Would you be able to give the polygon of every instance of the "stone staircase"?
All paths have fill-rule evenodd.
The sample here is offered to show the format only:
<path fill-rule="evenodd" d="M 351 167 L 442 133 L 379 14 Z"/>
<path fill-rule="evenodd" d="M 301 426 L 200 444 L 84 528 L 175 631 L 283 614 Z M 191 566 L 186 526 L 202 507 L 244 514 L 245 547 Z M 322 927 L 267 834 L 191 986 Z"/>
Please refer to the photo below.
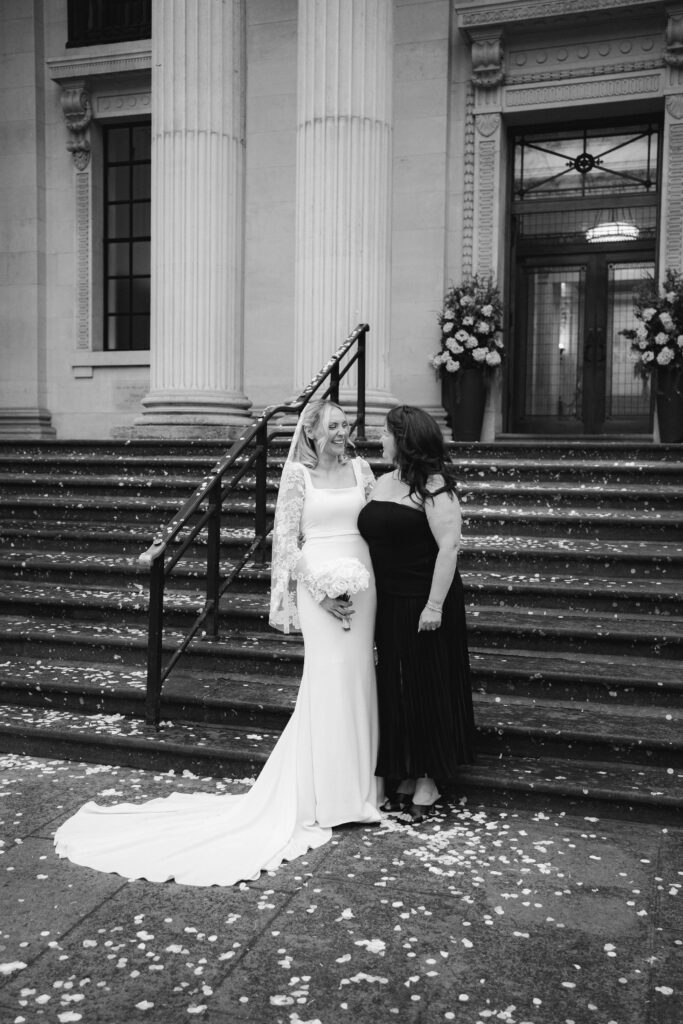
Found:
<path fill-rule="evenodd" d="M 478 764 L 463 770 L 459 792 L 488 801 L 514 796 L 666 821 L 680 819 L 683 804 L 683 454 L 677 446 L 512 440 L 491 445 L 457 445 L 452 448 L 460 479 L 466 530 L 460 568 L 466 588 L 479 750 Z M 157 527 L 168 519 L 224 451 L 213 443 L 3 443 L 0 453 L 0 750 L 240 777 L 258 772 L 294 704 L 303 655 L 300 637 L 277 634 L 267 626 L 268 566 L 248 565 L 233 592 L 223 600 L 221 637 L 196 639 L 165 685 L 159 732 L 144 725 L 147 577 L 136 561 Z M 200 586 L 205 554 L 201 537 L 191 558 L 181 561 L 167 590 L 167 646 L 176 644 L 203 602 Z M 245 480 L 241 494 L 224 515 L 221 549 L 226 570 L 252 537 L 250 481 Z M 269 493 L 273 505 L 280 467 L 274 458 Z"/>

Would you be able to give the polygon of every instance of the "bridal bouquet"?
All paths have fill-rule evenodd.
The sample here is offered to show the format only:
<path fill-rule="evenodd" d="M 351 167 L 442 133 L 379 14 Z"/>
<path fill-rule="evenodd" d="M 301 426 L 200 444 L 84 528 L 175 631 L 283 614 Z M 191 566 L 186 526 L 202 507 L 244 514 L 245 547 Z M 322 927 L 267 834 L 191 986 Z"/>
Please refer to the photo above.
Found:
<path fill-rule="evenodd" d="M 305 577 L 305 582 L 317 602 L 323 601 L 324 597 L 348 599 L 351 594 L 355 594 L 368 588 L 370 580 L 369 570 L 357 558 L 348 557 L 337 559 L 323 564 Z M 346 618 L 343 622 L 343 628 L 349 631 L 350 625 Z"/>

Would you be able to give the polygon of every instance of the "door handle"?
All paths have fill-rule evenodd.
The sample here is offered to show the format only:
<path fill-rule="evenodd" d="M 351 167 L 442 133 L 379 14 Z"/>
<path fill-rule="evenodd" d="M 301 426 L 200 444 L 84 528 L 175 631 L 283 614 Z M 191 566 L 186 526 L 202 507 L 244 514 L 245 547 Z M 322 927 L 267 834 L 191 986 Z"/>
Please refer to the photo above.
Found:
<path fill-rule="evenodd" d="M 597 328 L 595 331 L 595 363 L 601 366 L 605 364 L 606 360 L 606 352 L 605 333 L 602 328 Z"/>
<path fill-rule="evenodd" d="M 586 364 L 593 365 L 595 358 L 595 331 L 592 329 L 587 332 L 584 348 L 584 361 Z"/>

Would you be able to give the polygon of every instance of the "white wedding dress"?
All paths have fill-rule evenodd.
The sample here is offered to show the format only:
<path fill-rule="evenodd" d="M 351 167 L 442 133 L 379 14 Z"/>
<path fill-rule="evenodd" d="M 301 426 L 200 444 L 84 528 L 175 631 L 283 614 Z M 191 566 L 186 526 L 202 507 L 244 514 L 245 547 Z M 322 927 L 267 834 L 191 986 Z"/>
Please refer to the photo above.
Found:
<path fill-rule="evenodd" d="M 333 826 L 349 822 L 377 822 L 382 818 L 378 810 L 378 781 L 374 776 L 378 738 L 373 642 L 375 591 L 369 552 L 355 525 L 372 477 L 366 463 L 356 458 L 353 463 L 356 485 L 339 489 L 318 489 L 302 464 L 288 463 L 282 479 L 274 532 L 271 622 L 286 630 L 300 622 L 305 644 L 303 675 L 294 712 L 253 787 L 243 795 L 176 794 L 139 804 L 120 804 L 105 808 L 89 801 L 56 831 L 55 844 L 58 855 L 98 870 L 158 882 L 169 880 L 196 886 L 227 885 L 250 879 L 329 841 Z M 370 572 L 370 588 L 353 596 L 352 629 L 344 631 L 339 621 L 320 607 L 297 576 L 309 574 L 320 564 L 343 557 L 358 557 Z"/>

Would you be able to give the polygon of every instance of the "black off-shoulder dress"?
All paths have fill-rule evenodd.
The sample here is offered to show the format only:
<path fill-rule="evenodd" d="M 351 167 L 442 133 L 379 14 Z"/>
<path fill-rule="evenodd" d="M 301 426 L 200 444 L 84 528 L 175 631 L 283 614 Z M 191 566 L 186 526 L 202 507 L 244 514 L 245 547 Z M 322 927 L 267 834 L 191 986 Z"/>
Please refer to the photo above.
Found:
<path fill-rule="evenodd" d="M 438 630 L 417 632 L 419 618 L 428 597 L 438 548 L 423 509 L 389 501 L 372 500 L 360 511 L 358 527 L 369 546 L 376 582 L 378 603 L 375 635 L 378 654 L 379 749 L 376 775 L 392 780 L 427 776 L 444 781 L 455 779 L 459 765 L 473 762 L 475 729 L 472 701 L 463 586 L 457 569 L 443 606 L 442 623 Z"/>

